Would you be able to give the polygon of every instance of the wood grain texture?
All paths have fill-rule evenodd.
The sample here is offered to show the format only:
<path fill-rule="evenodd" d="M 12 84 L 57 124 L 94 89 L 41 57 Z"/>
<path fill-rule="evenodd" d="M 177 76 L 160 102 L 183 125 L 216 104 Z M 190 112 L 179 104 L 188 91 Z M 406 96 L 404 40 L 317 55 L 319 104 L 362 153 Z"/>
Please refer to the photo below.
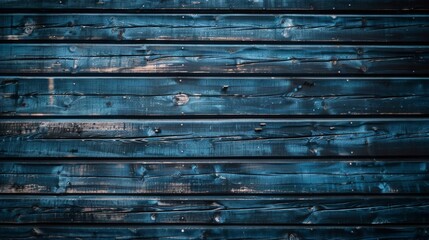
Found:
<path fill-rule="evenodd" d="M 91 162 L 82 163 L 66 162 L 1 162 L 0 189 L 2 193 L 45 194 L 86 194 L 90 193 L 105 194 L 276 194 L 333 193 L 337 194 L 346 193 L 376 193 L 383 194 L 406 193 L 427 193 L 429 189 L 428 163 L 412 161 L 408 162 L 363 162 L 359 161 L 339 162 L 332 161 L 322 162 L 307 162 L 303 161 L 279 163 L 252 163 L 249 159 L 248 163 L 171 163 L 162 161 L 151 163 Z"/>
<path fill-rule="evenodd" d="M 167 194 L 319 194 L 374 194 L 429 193 L 429 164 L 423 161 L 410 160 L 401 162 L 352 160 L 348 161 L 308 161 L 302 160 L 277 163 L 253 162 L 249 160 L 244 163 L 218 163 L 210 161 L 205 163 L 196 162 L 188 163 L 172 163 L 177 160 L 165 161 L 128 163 L 119 159 L 112 162 L 98 161 L 79 163 L 74 161 L 60 162 L 56 160 L 27 162 L 0 162 L 0 189 L 1 193 L 28 194 Z"/>
<path fill-rule="evenodd" d="M 325 115 L 392 115 L 429 114 L 429 78 L 345 78 L 277 77 L 254 78 L 234 77 L 201 77 L 195 78 L 183 77 L 22 77 L 0 77 L 0 116 L 113 116 L 146 116 L 219 115 Z"/>
<path fill-rule="evenodd" d="M 319 239 L 429 239 L 429 2 L 425 0 L 236 0 L 229 1 L 153 0 L 0 0 L 0 239 L 284 239 L 288 240 Z"/>
<path fill-rule="evenodd" d="M 315 15 L 295 14 L 291 15 L 255 14 L 132 14 L 125 15 L 121 14 L 5 14 L 0 16 L 0 40 L 35 40 L 39 41 L 90 40 L 100 40 L 115 41 L 130 40 L 134 41 L 143 40 L 154 40 L 158 42 L 163 40 L 178 41 L 188 40 L 223 41 L 258 41 L 281 42 L 332 42 L 336 43 L 347 42 L 391 42 L 395 43 L 404 42 L 427 42 L 429 38 L 429 19 L 427 15 Z"/>
<path fill-rule="evenodd" d="M 428 156 L 429 124 L 426 118 L 386 119 L 328 119 L 304 120 L 265 119 L 185 120 L 132 120 L 62 119 L 32 120 L 4 119 L 0 121 L 0 151 L 4 157 L 217 157 L 240 156 L 257 157 L 261 156 L 296 157 L 374 156 Z"/>
<path fill-rule="evenodd" d="M 37 9 L 41 10 L 54 9 L 58 11 L 63 9 L 78 10 L 98 9 L 103 10 L 132 10 L 136 11 L 140 10 L 165 9 L 187 9 L 192 10 L 205 9 L 213 11 L 220 10 L 315 10 L 326 10 L 331 11 L 340 10 L 371 11 L 400 10 L 404 11 L 429 10 L 429 5 L 426 0 L 379 0 L 375 2 L 371 0 L 350 0 L 346 1 L 336 0 L 266 0 L 262 1 L 236 0 L 201 1 L 185 0 L 165 0 L 161 1 L 143 0 L 128 0 L 130 1 L 115 0 L 103 1 L 99 0 L 95 1 L 77 0 L 46 0 L 42 1 L 22 0 L 1 0 L 0 3 L 4 9 L 13 9 L 17 10 L 24 9 Z"/>
<path fill-rule="evenodd" d="M 53 222 L 66 224 L 83 223 L 99 223 L 110 224 L 114 223 L 133 224 L 261 224 L 261 220 L 265 224 L 293 224 L 318 225 L 322 224 L 343 225 L 346 218 L 349 225 L 370 224 L 376 225 L 397 224 L 429 224 L 429 198 L 425 197 L 418 198 L 404 197 L 297 197 L 256 197 L 246 196 L 220 197 L 216 196 L 182 197 L 153 196 L 149 197 L 95 196 L 39 196 L 27 195 L 25 196 L 0 196 L 1 207 L 0 214 L 3 223 L 16 224 L 23 224 L 36 223 L 40 224 Z"/>
<path fill-rule="evenodd" d="M 310 227 L 284 226 L 203 226 L 182 225 L 132 226 L 116 226 L 112 225 L 84 226 L 74 226 L 70 225 L 54 226 L 33 225 L 33 226 L 9 226 L 0 227 L 0 238 L 5 239 L 113 239 L 117 238 L 134 239 L 237 239 L 296 240 L 302 239 L 311 240 L 317 240 L 324 239 L 329 240 L 348 239 L 371 240 L 375 239 L 382 240 L 402 239 L 418 240 L 427 239 L 429 230 L 428 226 L 408 226 L 386 227 L 350 226 L 328 226 L 320 227 L 314 226 Z"/>
<path fill-rule="evenodd" d="M 357 46 L 343 45 L 337 46 L 325 45 L 224 45 L 184 44 L 180 45 L 172 44 L 159 45 L 155 44 L 51 44 L 1 44 L 0 49 L 0 74 L 28 74 L 32 73 L 73 74 L 143 73 L 164 74 L 258 74 L 286 74 L 336 75 L 340 76 L 349 74 L 362 75 L 368 74 L 381 75 L 402 75 L 429 74 L 429 46 Z"/>

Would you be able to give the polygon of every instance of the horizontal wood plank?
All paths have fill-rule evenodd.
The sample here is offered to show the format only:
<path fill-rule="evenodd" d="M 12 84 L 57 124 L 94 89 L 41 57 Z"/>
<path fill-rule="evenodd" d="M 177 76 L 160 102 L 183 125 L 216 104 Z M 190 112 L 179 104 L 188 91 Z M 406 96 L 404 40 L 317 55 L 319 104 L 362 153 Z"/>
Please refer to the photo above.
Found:
<path fill-rule="evenodd" d="M 429 154 L 429 122 L 424 118 L 386 119 L 317 119 L 313 120 L 299 119 L 293 120 L 275 119 L 239 119 L 211 120 L 205 119 L 188 120 L 184 119 L 160 120 L 131 120 L 65 119 L 32 120 L 4 119 L 0 121 L 0 151 L 4 157 L 196 157 L 217 157 L 240 156 L 256 157 L 265 156 L 281 157 L 344 156 L 425 156 Z"/>
<path fill-rule="evenodd" d="M 9 225 L 0 227 L 0 237 L 4 239 L 113 239 L 117 238 L 134 239 L 223 239 L 265 239 L 270 240 L 279 239 L 297 240 L 295 239 L 317 240 L 324 239 L 328 240 L 341 239 L 352 239 L 371 240 L 376 239 L 383 240 L 392 239 L 402 240 L 404 239 L 415 240 L 427 239 L 429 230 L 428 226 L 397 226 L 385 227 L 351 226 L 328 226 L 320 227 L 314 226 L 310 227 L 284 226 L 203 226 L 182 225 L 132 226 L 115 226 L 109 225 L 87 226 L 75 226 L 71 225 L 55 226 L 38 225 L 26 226 L 13 226 Z"/>
<path fill-rule="evenodd" d="M 5 116 L 97 116 L 101 115 L 142 116 L 220 115 L 384 115 L 393 114 L 398 115 L 429 114 L 429 78 L 311 78 L 307 77 L 295 78 L 279 77 L 267 78 L 219 77 L 215 78 L 205 77 L 197 78 L 179 77 L 39 77 L 0 77 L 0 115 Z"/>
<path fill-rule="evenodd" d="M 345 42 L 419 42 L 426 43 L 429 38 L 429 18 L 425 15 L 314 15 L 296 14 L 292 15 L 240 14 L 152 14 L 143 15 L 131 14 L 126 15 L 122 14 L 6 14 L 0 16 L 0 40 L 45 40 L 52 41 L 75 40 L 101 40 L 116 41 L 129 40 L 133 41 L 144 40 L 154 40 L 158 41 L 167 40 L 173 41 L 192 40 L 219 41 L 259 41 L 282 42 L 332 42 L 336 43 Z"/>
<path fill-rule="evenodd" d="M 162 45 L 150 44 L 45 44 L 15 44 L 0 44 L 0 74 L 28 74 L 32 73 L 71 74 L 143 73 L 162 74 L 281 74 L 343 75 L 352 74 L 358 75 L 373 74 L 378 75 L 429 74 L 429 46 L 357 46 L 343 45 L 339 46 L 323 45 L 222 45 L 185 44 L 181 45 L 169 44 Z"/>
<path fill-rule="evenodd" d="M 173 163 L 177 160 L 153 162 L 125 162 L 119 159 L 113 162 L 79 162 L 71 161 L 67 162 L 49 161 L 15 162 L 4 161 L 0 163 L 0 191 L 4 194 L 8 193 L 19 194 L 170 194 L 316 194 L 386 194 L 409 193 L 429 193 L 429 164 L 424 161 L 409 160 L 400 162 L 378 161 L 360 161 L 356 160 L 344 161 L 307 161 L 303 160 L 275 163 L 253 162 L 249 160 L 245 163 L 213 163 L 209 162 Z"/>
<path fill-rule="evenodd" d="M 425 197 L 334 197 L 254 197 L 250 196 L 240 197 L 219 197 L 215 196 L 205 197 L 162 197 L 82 196 L 27 196 L 0 196 L 0 215 L 2 223 L 17 224 L 42 223 L 65 223 L 69 224 L 84 223 L 175 224 L 269 224 L 318 225 L 323 224 L 342 225 L 347 218 L 347 224 L 383 225 L 388 224 L 429 224 L 429 198 Z"/>
<path fill-rule="evenodd" d="M 46 0 L 42 1 L 24 0 L 1 0 L 0 3 L 4 9 L 36 9 L 40 10 L 53 9 L 88 10 L 92 9 L 107 10 L 132 10 L 136 11 L 140 10 L 165 9 L 185 9 L 196 10 L 200 9 L 217 10 L 327 10 L 331 11 L 340 10 L 349 10 L 362 11 L 369 10 L 374 11 L 397 10 L 409 11 L 416 10 L 429 10 L 429 5 L 426 0 L 379 0 L 375 2 L 371 0 L 351 0 L 345 1 L 323 0 L 277 0 L 251 1 L 247 0 L 219 1 L 204 1 L 182 0 L 153 1 L 151 0 L 131 0 L 127 1 L 117 0 L 111 0 L 107 1 L 99 0 L 95 1 L 79 0 Z"/>

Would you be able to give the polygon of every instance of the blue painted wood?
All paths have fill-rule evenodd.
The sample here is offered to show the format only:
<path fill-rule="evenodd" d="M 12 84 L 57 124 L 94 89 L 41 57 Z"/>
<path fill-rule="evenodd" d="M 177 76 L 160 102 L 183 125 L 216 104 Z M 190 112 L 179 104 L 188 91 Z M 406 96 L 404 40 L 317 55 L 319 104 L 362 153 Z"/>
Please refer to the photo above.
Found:
<path fill-rule="evenodd" d="M 87 0 L 0 0 L 0 195 L 0 239 L 395 239 L 429 239 L 428 221 L 429 163 L 428 79 L 429 39 L 428 22 L 429 3 L 425 0 L 265 0 L 201 1 L 179 0 L 151 1 Z"/>
<path fill-rule="evenodd" d="M 429 5 L 426 0 L 379 0 L 375 2 L 371 0 L 349 0 L 345 1 L 339 0 L 265 0 L 260 1 L 238 0 L 197 1 L 189 0 L 165 0 L 161 1 L 143 0 L 130 0 L 126 1 L 118 0 L 111 0 L 107 1 L 101 0 L 94 1 L 80 0 L 46 0 L 42 1 L 24 0 L 1 0 L 0 4 L 3 8 L 19 10 L 24 9 L 32 10 L 37 9 L 41 10 L 52 9 L 59 11 L 63 9 L 69 9 L 78 12 L 83 9 L 90 10 L 98 9 L 103 10 L 114 10 L 118 11 L 131 10 L 135 11 L 163 9 L 168 10 L 178 9 L 193 10 L 206 9 L 211 11 L 222 10 L 305 10 L 343 11 L 345 10 L 356 11 L 384 11 L 389 10 L 402 11 L 406 12 L 410 11 L 429 10 Z"/>
<path fill-rule="evenodd" d="M 429 224 L 429 197 L 383 197 L 363 196 L 353 197 L 348 196 L 326 197 L 316 197 L 242 196 L 212 196 L 188 196 L 184 197 L 154 196 L 143 197 L 139 196 L 87 196 L 83 195 L 63 196 L 41 196 L 37 195 L 11 196 L 0 196 L 1 205 L 0 216 L 3 223 L 20 224 L 38 223 L 40 224 L 53 222 L 66 224 L 87 223 L 97 223 L 112 224 L 116 223 L 129 224 L 216 224 L 220 225 L 233 224 L 261 224 L 261 220 L 265 224 L 302 224 L 315 226 L 324 224 L 343 225 L 346 218 L 348 224 L 370 224 L 374 225 L 395 224 Z"/>
<path fill-rule="evenodd" d="M 263 74 L 274 75 L 289 74 L 300 75 L 307 74 L 319 76 L 324 75 L 334 75 L 338 76 L 349 75 L 413 75 L 429 73 L 429 46 L 424 45 L 402 46 L 346 45 L 264 45 L 184 44 L 50 44 L 1 44 L 0 49 L 0 74 L 108 74 L 117 73 L 148 74 L 204 74 L 208 75 L 219 74 Z"/>
<path fill-rule="evenodd" d="M 143 14 L 60 14 L 5 14 L 0 16 L 0 40 L 26 40 L 49 41 L 84 40 L 110 41 L 133 40 L 153 40 L 159 42 L 166 40 L 181 42 L 185 40 L 226 41 L 258 41 L 281 42 L 330 42 L 334 43 L 349 42 L 377 42 L 390 43 L 416 42 L 425 43 L 429 38 L 429 18 L 425 15 L 343 15 L 275 14 Z"/>
<path fill-rule="evenodd" d="M 258 115 L 262 116 L 273 115 L 327 115 L 331 116 L 380 115 L 392 115 L 429 114 L 429 78 L 391 78 L 387 77 L 375 78 L 354 78 L 292 77 L 266 77 L 262 78 L 236 77 L 138 77 L 27 77 L 11 76 L 9 77 L 0 77 L 0 115 L 5 116 L 104 116 L 161 116 L 208 115 L 212 116 L 225 115 Z"/>
<path fill-rule="evenodd" d="M 427 156 L 429 152 L 429 123 L 426 118 L 342 119 L 261 119 L 198 119 L 168 120 L 162 119 L 140 120 L 115 119 L 109 120 L 85 119 L 43 119 L 39 120 L 19 119 L 1 119 L 0 124 L 0 151 L 4 157 L 127 157 L 133 158 L 170 157 L 295 157 L 328 157 L 347 156 L 351 157 L 380 156 Z"/>
<path fill-rule="evenodd" d="M 190 160 L 171 159 L 170 161 L 151 159 L 147 162 L 140 161 L 131 163 L 124 159 L 78 162 L 71 160 L 62 163 L 57 160 L 40 160 L 27 162 L 6 160 L 0 163 L 0 192 L 11 194 L 162 194 L 233 194 L 237 195 L 246 194 L 379 194 L 416 194 L 429 192 L 429 165 L 425 160 L 405 159 L 400 162 L 393 162 L 389 159 L 378 161 L 349 160 L 345 158 L 326 161 L 318 161 L 314 159 L 289 161 L 285 159 L 271 163 L 269 159 L 256 162 L 251 159 L 244 159 L 240 164 L 233 160 L 218 162 L 213 159 L 204 161 L 200 159 L 189 162 Z"/>
<path fill-rule="evenodd" d="M 428 226 L 387 226 L 381 227 L 359 226 L 325 226 L 321 227 L 297 226 L 241 226 L 243 225 L 225 227 L 219 226 L 167 225 L 147 226 L 131 225 L 125 226 L 103 225 L 90 226 L 86 224 L 85 226 L 62 225 L 60 226 L 46 226 L 42 225 L 22 226 L 11 225 L 0 228 L 0 236 L 4 239 L 97 239 L 108 239 L 121 237 L 127 239 L 233 239 L 285 239 L 292 240 L 301 239 L 316 240 L 325 239 L 329 240 L 348 239 L 359 239 L 366 240 L 381 239 L 379 240 L 427 239 L 429 230 Z"/>

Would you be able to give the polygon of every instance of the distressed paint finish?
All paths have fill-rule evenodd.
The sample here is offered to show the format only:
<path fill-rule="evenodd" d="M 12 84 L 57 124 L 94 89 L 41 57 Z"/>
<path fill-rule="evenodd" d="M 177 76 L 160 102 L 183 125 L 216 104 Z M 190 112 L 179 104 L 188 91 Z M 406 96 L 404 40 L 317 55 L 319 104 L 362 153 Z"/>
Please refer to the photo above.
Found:
<path fill-rule="evenodd" d="M 349 239 L 371 240 L 376 239 L 380 240 L 427 239 L 429 228 L 426 226 L 385 226 L 381 227 L 367 226 L 320 226 L 252 226 L 244 225 L 226 226 L 170 225 L 142 226 L 140 225 L 116 226 L 112 225 L 100 226 L 92 226 L 87 224 L 83 226 L 63 225 L 57 226 L 35 225 L 27 226 L 6 225 L 0 229 L 0 237 L 8 239 L 88 239 L 110 239 L 119 237 L 127 239 L 238 239 L 262 239 L 295 240 L 300 239 L 317 240 L 324 239 L 328 240 Z"/>
<path fill-rule="evenodd" d="M 82 10 L 111 10 L 120 11 L 129 10 L 134 11 L 155 10 L 208 10 L 212 11 L 225 10 L 256 10 L 260 11 L 271 10 L 291 10 L 295 11 L 299 10 L 320 11 L 342 11 L 346 10 L 355 11 L 386 11 L 390 10 L 407 12 L 412 11 L 421 11 L 429 9 L 429 5 L 426 0 L 379 0 L 375 2 L 371 0 L 298 0 L 228 0 L 206 1 L 182 0 L 165 0 L 161 1 L 143 0 L 130 0 L 126 1 L 118 0 L 98 0 L 94 1 L 80 0 L 46 0 L 42 1 L 24 0 L 1 0 L 0 4 L 4 9 L 21 10 L 31 10 L 29 11 L 52 9 L 59 11 L 64 9 L 78 12 Z"/>
<path fill-rule="evenodd" d="M 427 197 L 416 198 L 406 197 L 350 197 L 346 196 L 338 197 L 240 197 L 236 196 L 230 197 L 208 197 L 204 196 L 192 197 L 177 197 L 159 196 L 143 197 L 129 196 L 125 197 L 111 196 L 43 196 L 43 197 L 27 195 L 17 197 L 1 196 L 2 207 L 0 214 L 2 222 L 11 224 L 46 223 L 54 222 L 67 224 L 96 222 L 105 224 L 120 223 L 137 224 L 135 223 L 158 224 L 260 224 L 260 219 L 264 219 L 264 224 L 301 224 L 308 225 L 329 224 L 342 224 L 346 218 L 348 224 L 371 224 L 375 225 L 392 224 L 427 224 L 429 220 L 429 201 Z"/>
<path fill-rule="evenodd" d="M 115 161 L 104 160 L 97 162 L 85 162 L 48 160 L 35 162 L 30 161 L 14 163 L 9 160 L 0 163 L 0 192 L 7 194 L 136 194 L 192 194 L 231 194 L 235 195 L 248 194 L 386 194 L 424 194 L 429 192 L 429 165 L 423 160 L 408 159 L 401 162 L 393 162 L 389 159 L 382 161 L 363 161 L 344 158 L 325 161 L 318 161 L 314 159 L 289 161 L 285 159 L 270 163 L 270 159 L 255 163 L 251 163 L 252 159 L 247 159 L 237 164 L 233 160 L 217 162 L 213 160 L 184 160 L 174 159 L 170 161 L 128 162 L 122 158 Z"/>
<path fill-rule="evenodd" d="M 163 0 L 90 0 L 0 0 L 0 239 L 281 239 L 292 240 L 315 239 L 429 239 L 429 39 L 429 2 L 425 0 L 240 0 L 225 1 Z"/>
<path fill-rule="evenodd" d="M 7 74 L 98 74 L 132 73 L 173 74 L 287 74 L 334 75 L 342 76 L 347 74 L 360 75 L 384 75 L 388 74 L 403 75 L 429 74 L 429 46 L 422 45 L 406 46 L 344 45 L 335 46 L 331 45 L 263 45 L 185 44 L 179 45 L 173 44 L 40 44 L 1 44 L 0 49 L 0 73 Z"/>
<path fill-rule="evenodd" d="M 4 157 L 132 157 L 136 158 L 147 157 L 212 157 L 245 156 L 310 157 L 317 156 L 321 157 L 350 156 L 424 156 L 429 154 L 429 122 L 424 117 L 414 119 L 347 119 L 333 120 L 325 119 L 306 120 L 258 119 L 190 120 L 96 120 L 72 119 L 32 120 L 4 119 L 0 121 L 0 151 Z"/>
<path fill-rule="evenodd" d="M 47 40 L 51 41 L 78 40 L 118 41 L 125 40 L 154 40 L 158 42 L 163 40 L 178 41 L 194 40 L 217 41 L 258 41 L 281 42 L 378 42 L 426 42 L 429 37 L 429 18 L 425 15 L 322 15 L 290 14 L 286 15 L 248 14 L 153 14 L 142 15 L 132 14 L 127 15 L 121 14 L 6 14 L 0 16 L 0 40 Z"/>
<path fill-rule="evenodd" d="M 5 116 L 98 116 L 106 115 L 141 116 L 225 115 L 315 115 L 390 115 L 429 114 L 429 78 L 355 78 L 291 77 L 260 78 L 238 77 L 84 77 L 12 77 L 0 77 L 0 115 Z M 184 97 L 187 101 L 179 101 L 178 96 Z"/>

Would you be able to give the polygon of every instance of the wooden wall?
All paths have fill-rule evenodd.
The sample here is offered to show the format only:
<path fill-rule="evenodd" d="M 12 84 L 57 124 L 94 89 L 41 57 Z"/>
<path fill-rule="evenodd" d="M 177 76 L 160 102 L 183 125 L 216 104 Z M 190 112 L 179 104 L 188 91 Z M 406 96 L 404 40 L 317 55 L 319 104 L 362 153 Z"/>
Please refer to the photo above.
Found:
<path fill-rule="evenodd" d="M 161 1 L 139 0 L 0 0 L 0 239 L 283 239 L 292 240 L 315 239 L 429 239 L 429 2 L 425 0 L 243 0 L 224 1 L 166 0 Z"/>

